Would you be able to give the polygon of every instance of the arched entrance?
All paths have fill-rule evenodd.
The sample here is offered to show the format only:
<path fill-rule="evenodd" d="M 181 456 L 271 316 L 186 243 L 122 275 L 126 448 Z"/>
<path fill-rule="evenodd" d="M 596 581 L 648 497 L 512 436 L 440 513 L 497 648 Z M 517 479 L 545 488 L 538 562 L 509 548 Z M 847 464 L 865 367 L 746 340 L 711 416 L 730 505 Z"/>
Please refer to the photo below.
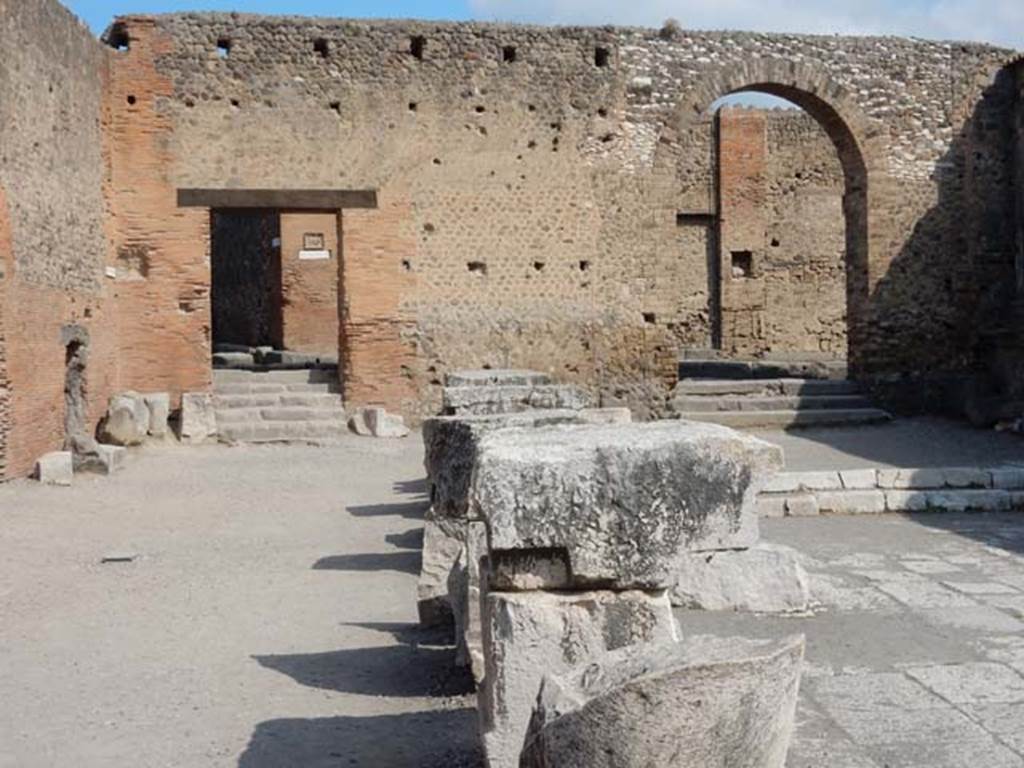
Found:
<path fill-rule="evenodd" d="M 742 92 L 754 92 L 774 96 L 795 104 L 814 119 L 832 142 L 842 168 L 843 185 L 842 208 L 845 225 L 845 256 L 848 359 L 851 370 L 856 373 L 870 367 L 869 298 L 872 279 L 874 219 L 877 215 L 877 206 L 871 204 L 881 186 L 880 166 L 886 156 L 882 136 L 846 95 L 844 89 L 815 68 L 774 60 L 760 60 L 743 66 L 720 71 L 702 79 L 681 98 L 672 119 L 662 135 L 658 161 L 664 170 L 678 158 L 686 155 L 688 143 L 701 124 L 705 125 L 714 105 L 721 97 Z M 730 299 L 726 285 L 734 266 L 721 257 L 716 267 L 723 280 L 711 288 L 710 314 L 721 313 Z M 715 206 L 716 220 L 721 211 Z"/>

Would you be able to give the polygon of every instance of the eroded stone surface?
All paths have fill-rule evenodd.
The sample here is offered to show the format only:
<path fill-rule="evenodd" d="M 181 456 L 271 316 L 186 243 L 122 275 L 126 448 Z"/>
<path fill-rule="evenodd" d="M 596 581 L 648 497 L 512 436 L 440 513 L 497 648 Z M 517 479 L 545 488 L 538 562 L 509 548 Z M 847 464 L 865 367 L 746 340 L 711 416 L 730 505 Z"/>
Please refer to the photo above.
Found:
<path fill-rule="evenodd" d="M 794 550 L 776 545 L 760 544 L 750 549 L 700 553 L 687 553 L 678 559 L 677 583 L 670 593 L 673 605 L 706 610 L 728 610 L 771 613 L 800 612 L 808 610 L 811 600 L 809 579 Z"/>
<path fill-rule="evenodd" d="M 165 437 L 168 432 L 168 421 L 170 413 L 170 394 L 165 392 L 158 393 L 148 393 L 142 396 L 148 411 L 149 417 L 147 428 L 148 434 L 153 437 Z"/>
<path fill-rule="evenodd" d="M 561 674 L 608 651 L 640 643 L 677 641 L 677 629 L 666 593 L 596 591 L 577 593 L 531 592 L 527 593 L 490 592 L 483 599 L 483 639 L 485 674 L 479 693 L 481 727 L 489 768 L 513 768 L 517 766 L 540 683 L 545 674 Z"/>
<path fill-rule="evenodd" d="M 674 567 L 681 552 L 749 547 L 757 541 L 756 495 L 766 477 L 781 466 L 781 450 L 762 441 L 717 425 L 677 422 L 658 422 L 615 426 L 563 426 L 495 432 L 482 438 L 471 487 L 470 514 L 487 522 L 492 551 L 566 549 L 574 588 L 596 583 L 618 587 L 658 588 L 674 585 Z"/>
<path fill-rule="evenodd" d="M 445 377 L 445 386 L 450 387 L 481 386 L 526 386 L 547 385 L 553 383 L 550 375 L 542 372 L 520 369 L 471 369 L 450 372 Z"/>
<path fill-rule="evenodd" d="M 212 394 L 206 393 L 184 393 L 182 397 L 180 432 L 182 441 L 188 443 L 195 444 L 217 435 L 217 425 Z"/>
<path fill-rule="evenodd" d="M 107 414 L 100 428 L 100 437 L 105 443 L 122 446 L 138 445 L 143 442 L 149 430 L 150 419 L 149 410 L 142 395 L 134 392 L 126 392 L 110 397 Z"/>
<path fill-rule="evenodd" d="M 419 618 L 421 626 L 439 626 L 452 622 L 452 606 L 449 597 L 449 577 L 463 550 L 463 543 L 461 539 L 448 533 L 440 524 L 429 518 L 425 521 L 421 568 L 417 589 L 417 600 Z"/>
<path fill-rule="evenodd" d="M 519 764 L 520 768 L 552 768 L 556 766 L 585 766 L 589 768 L 783 768 L 792 734 L 803 659 L 804 641 L 802 635 L 772 642 L 697 636 L 680 642 L 637 646 L 613 651 L 563 675 L 549 674 L 544 677 Z"/>

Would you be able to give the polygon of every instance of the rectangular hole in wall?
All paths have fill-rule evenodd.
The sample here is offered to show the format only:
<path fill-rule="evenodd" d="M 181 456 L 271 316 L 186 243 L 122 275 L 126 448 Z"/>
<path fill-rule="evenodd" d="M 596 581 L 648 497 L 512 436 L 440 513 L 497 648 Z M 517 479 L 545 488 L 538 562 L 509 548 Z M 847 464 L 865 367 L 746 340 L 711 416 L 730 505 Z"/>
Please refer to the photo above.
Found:
<path fill-rule="evenodd" d="M 319 38 L 314 41 L 314 52 L 324 59 L 328 58 L 330 54 L 330 49 L 329 42 L 323 38 Z"/>
<path fill-rule="evenodd" d="M 596 66 L 601 68 L 608 67 L 610 64 L 611 51 L 605 47 L 600 46 L 595 48 L 595 56 L 594 60 Z"/>
<path fill-rule="evenodd" d="M 479 261 L 471 261 L 467 263 L 467 270 L 474 274 L 483 276 L 487 274 L 487 266 L 485 262 Z"/>
<path fill-rule="evenodd" d="M 112 26 L 105 39 L 108 46 L 120 52 L 127 52 L 130 48 L 130 37 L 126 26 L 119 21 Z"/>
<path fill-rule="evenodd" d="M 751 251 L 747 250 L 731 251 L 731 273 L 733 278 L 750 278 L 753 274 L 753 256 Z"/>
<path fill-rule="evenodd" d="M 410 39 L 410 53 L 418 60 L 422 60 L 424 59 L 427 42 L 425 36 L 412 36 Z"/>
<path fill-rule="evenodd" d="M 504 46 L 502 49 L 502 61 L 505 63 L 514 63 L 517 59 L 517 50 L 515 46 Z"/>
<path fill-rule="evenodd" d="M 219 58 L 224 59 L 229 57 L 231 50 L 231 40 L 227 38 L 219 38 L 217 41 L 217 54 Z"/>

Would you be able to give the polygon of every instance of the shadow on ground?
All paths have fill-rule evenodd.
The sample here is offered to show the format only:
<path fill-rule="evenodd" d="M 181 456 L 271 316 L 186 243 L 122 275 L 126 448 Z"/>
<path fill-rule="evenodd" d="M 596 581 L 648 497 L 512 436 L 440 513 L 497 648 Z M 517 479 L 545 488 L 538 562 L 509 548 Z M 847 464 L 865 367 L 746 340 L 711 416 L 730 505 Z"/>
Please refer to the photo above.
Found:
<path fill-rule="evenodd" d="M 310 687 L 360 695 L 395 697 L 446 697 L 466 695 L 473 691 L 472 676 L 465 670 L 454 667 L 455 649 L 448 645 L 439 645 L 443 638 L 436 632 L 420 630 L 414 625 L 388 624 L 379 626 L 401 642 L 397 645 L 340 650 L 305 654 L 261 655 L 253 657 L 263 667 L 285 674 L 300 684 Z"/>
<path fill-rule="evenodd" d="M 906 514 L 907 518 L 923 526 L 946 531 L 977 541 L 985 545 L 1020 554 L 1024 553 L 1024 515 L 1019 512 L 1008 512 L 1004 513 L 924 513 Z"/>
<path fill-rule="evenodd" d="M 425 500 L 369 505 L 356 505 L 347 507 L 348 513 L 355 517 L 373 517 L 392 516 L 418 520 L 423 520 L 430 503 Z"/>
<path fill-rule="evenodd" d="M 482 760 L 475 736 L 477 726 L 475 709 L 459 709 L 363 717 L 295 718 L 268 720 L 257 725 L 246 749 L 238 761 L 239 768 L 336 768 L 340 766 L 361 766 L 365 768 L 480 768 Z"/>
<path fill-rule="evenodd" d="M 328 556 L 321 558 L 314 563 L 313 570 L 331 570 L 357 572 L 391 571 L 416 575 L 420 573 L 422 556 L 420 551 L 407 550 L 387 553 L 357 553 Z"/>

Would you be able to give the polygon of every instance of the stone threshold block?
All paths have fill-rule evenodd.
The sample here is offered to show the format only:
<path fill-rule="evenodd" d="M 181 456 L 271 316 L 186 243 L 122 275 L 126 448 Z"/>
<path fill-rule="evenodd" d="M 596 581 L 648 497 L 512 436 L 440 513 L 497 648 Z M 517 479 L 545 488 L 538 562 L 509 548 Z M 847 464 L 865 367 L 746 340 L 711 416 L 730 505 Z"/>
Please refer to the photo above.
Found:
<path fill-rule="evenodd" d="M 786 547 L 761 543 L 749 549 L 685 554 L 679 559 L 676 584 L 669 593 L 673 606 L 713 611 L 739 611 L 765 613 L 782 613 L 805 612 L 811 607 L 810 582 L 794 551 Z"/>
<path fill-rule="evenodd" d="M 64 486 L 71 486 L 73 479 L 73 454 L 69 451 L 48 452 L 37 460 L 34 476 L 43 485 Z"/>
<path fill-rule="evenodd" d="M 657 589 L 674 586 L 676 562 L 681 554 L 694 551 L 749 548 L 759 540 L 755 497 L 768 476 L 782 466 L 782 453 L 778 447 L 719 425 L 673 421 L 613 426 L 561 426 L 494 432 L 481 438 L 470 493 L 469 515 L 487 523 L 491 556 L 499 557 L 506 551 L 565 551 L 569 581 L 559 588 Z"/>
<path fill-rule="evenodd" d="M 783 768 L 794 729 L 805 642 L 801 635 L 774 641 L 696 636 L 677 643 L 652 644 L 620 649 L 594 659 L 563 675 L 551 674 L 544 676 L 519 763 L 519 768 L 549 768 L 568 766 L 603 768 Z"/>
<path fill-rule="evenodd" d="M 478 695 L 482 738 L 485 748 L 488 768 L 513 768 L 517 766 L 541 681 L 545 674 L 562 674 L 609 651 L 641 643 L 677 642 L 678 632 L 666 592 L 597 591 L 576 593 L 552 592 L 487 593 L 482 601 L 483 653 L 486 673 Z M 565 765 L 584 765 L 572 762 Z"/>

